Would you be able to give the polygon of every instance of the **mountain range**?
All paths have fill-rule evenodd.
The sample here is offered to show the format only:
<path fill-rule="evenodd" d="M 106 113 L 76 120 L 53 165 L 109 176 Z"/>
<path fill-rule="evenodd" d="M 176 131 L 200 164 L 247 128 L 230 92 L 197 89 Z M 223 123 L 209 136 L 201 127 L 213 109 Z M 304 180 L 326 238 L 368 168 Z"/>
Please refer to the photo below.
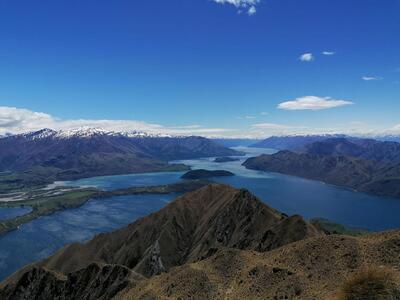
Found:
<path fill-rule="evenodd" d="M 355 237 L 336 235 L 327 236 L 312 225 L 299 216 L 287 216 L 267 206 L 246 190 L 237 190 L 225 185 L 212 184 L 179 197 L 164 208 L 117 231 L 101 234 L 85 244 L 72 244 L 60 250 L 49 258 L 20 270 L 0 284 L 0 298 L 5 300 L 22 299 L 166 299 L 334 299 L 349 277 L 365 267 L 392 268 L 399 265 L 400 235 L 398 231 Z M 393 296 L 397 289 L 383 290 Z M 374 289 L 375 294 L 380 292 L 385 286 Z"/>
<path fill-rule="evenodd" d="M 351 138 L 330 138 L 323 140 L 308 144 L 303 147 L 304 152 L 311 154 L 322 155 L 345 156 L 357 157 L 363 159 L 389 163 L 394 162 L 400 162 L 400 143 L 387 141 L 378 141 L 373 139 Z"/>
<path fill-rule="evenodd" d="M 371 141 L 394 142 L 400 143 L 400 137 L 395 135 L 387 135 L 364 137 L 360 136 L 358 137 L 341 134 L 323 134 L 321 135 L 299 135 L 277 136 L 273 136 L 256 142 L 250 145 L 250 147 L 263 148 L 267 148 L 281 150 L 300 151 L 304 151 L 305 146 L 313 143 L 318 142 L 324 141 L 328 139 L 348 139 L 354 142 L 358 140 L 361 141 Z"/>
<path fill-rule="evenodd" d="M 97 129 L 84 129 L 69 131 L 56 131 L 48 129 L 44 129 L 39 131 L 0 138 L 0 171 L 23 172 L 31 172 L 60 180 L 67 180 L 86 177 L 127 173 L 175 170 L 184 170 L 188 168 L 182 165 L 171 164 L 167 162 L 174 160 L 204 157 L 240 155 L 241 153 L 220 145 L 211 140 L 198 136 L 182 137 L 151 135 L 140 132 L 123 133 L 106 131 Z"/>
<path fill-rule="evenodd" d="M 328 138 L 346 137 L 343 135 L 331 135 L 328 134 L 324 135 L 303 135 L 281 136 L 273 136 L 250 145 L 250 147 L 261 148 L 267 148 L 279 150 L 290 150 L 294 151 L 302 149 L 303 147 L 307 145 L 318 141 L 322 141 Z"/>
<path fill-rule="evenodd" d="M 347 187 L 361 191 L 383 196 L 400 197 L 400 144 L 395 142 L 382 142 L 370 139 L 342 138 L 331 138 L 324 140 L 304 145 L 301 151 L 294 152 L 286 150 L 270 155 L 263 155 L 254 158 L 250 158 L 244 162 L 245 168 L 282 173 L 322 181 L 328 183 Z"/>

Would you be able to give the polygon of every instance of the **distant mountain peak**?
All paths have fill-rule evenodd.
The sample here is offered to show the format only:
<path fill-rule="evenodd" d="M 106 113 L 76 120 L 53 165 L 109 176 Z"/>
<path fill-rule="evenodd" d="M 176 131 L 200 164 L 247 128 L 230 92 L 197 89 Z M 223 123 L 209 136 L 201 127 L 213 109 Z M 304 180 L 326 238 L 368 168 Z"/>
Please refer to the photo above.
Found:
<path fill-rule="evenodd" d="M 17 136 L 21 136 L 29 140 L 34 140 L 46 138 L 54 136 L 57 134 L 57 133 L 58 132 L 48 128 L 45 128 L 40 130 L 26 133 L 17 135 Z"/>
<path fill-rule="evenodd" d="M 81 128 L 74 129 L 68 130 L 64 130 L 58 131 L 55 137 L 60 138 L 69 138 L 74 137 L 87 138 L 95 136 L 115 136 L 120 134 L 112 131 L 108 131 L 101 128 L 89 128 L 83 127 Z"/>
<path fill-rule="evenodd" d="M 97 136 L 118 136 L 123 137 L 132 138 L 173 137 L 180 137 L 165 134 L 149 133 L 142 131 L 135 130 L 126 132 L 120 131 L 122 132 L 107 130 L 102 128 L 90 127 L 82 127 L 68 130 L 55 130 L 46 128 L 36 131 L 14 135 L 19 137 L 23 137 L 29 140 L 35 140 L 49 138 L 59 139 L 80 138 L 89 138 Z"/>

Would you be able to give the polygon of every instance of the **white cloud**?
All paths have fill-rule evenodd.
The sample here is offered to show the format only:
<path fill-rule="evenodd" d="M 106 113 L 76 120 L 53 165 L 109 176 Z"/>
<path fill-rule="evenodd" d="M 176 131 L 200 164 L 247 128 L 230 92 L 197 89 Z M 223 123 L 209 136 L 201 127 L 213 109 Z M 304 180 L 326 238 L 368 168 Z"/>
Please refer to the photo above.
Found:
<path fill-rule="evenodd" d="M 274 135 L 292 135 L 301 133 L 302 134 L 306 134 L 314 129 L 303 126 L 293 126 L 281 124 L 271 123 L 260 123 L 251 125 L 251 128 L 247 132 L 247 136 L 254 138 L 265 138 Z"/>
<path fill-rule="evenodd" d="M 335 52 L 331 51 L 323 51 L 322 54 L 326 56 L 330 56 L 335 55 Z"/>
<path fill-rule="evenodd" d="M 363 75 L 362 80 L 367 81 L 371 81 L 382 80 L 383 78 L 375 76 L 364 76 Z"/>
<path fill-rule="evenodd" d="M 260 123 L 256 124 L 254 124 L 251 126 L 255 128 L 268 129 L 283 129 L 292 128 L 289 126 L 280 124 L 268 123 Z"/>
<path fill-rule="evenodd" d="M 255 14 L 257 11 L 255 6 L 251 6 L 248 10 L 248 15 L 250 15 L 250 16 Z"/>
<path fill-rule="evenodd" d="M 390 129 L 397 132 L 400 133 L 400 124 L 398 124 L 394 126 Z"/>
<path fill-rule="evenodd" d="M 310 62 L 314 60 L 314 57 L 312 53 L 305 53 L 303 54 L 299 57 L 300 61 L 306 62 Z"/>
<path fill-rule="evenodd" d="M 100 128 L 111 131 L 131 131 L 135 130 L 151 133 L 156 133 L 188 136 L 189 135 L 198 135 L 208 137 L 243 138 L 264 138 L 273 135 L 286 135 L 340 133 L 358 135 L 367 135 L 371 136 L 395 134 L 400 134 L 400 124 L 394 126 L 390 128 L 379 128 L 375 126 L 371 126 L 361 121 L 355 121 L 341 125 L 336 123 L 335 128 L 320 128 L 295 125 L 290 125 L 271 123 L 261 123 L 253 124 L 248 127 L 232 129 L 233 128 L 210 128 L 195 124 L 179 126 L 165 126 L 157 124 L 134 120 L 102 120 L 80 119 L 60 119 L 45 113 L 30 111 L 32 110 L 9 107 L 0 107 L 0 136 L 9 133 L 20 133 L 37 130 L 44 128 L 50 128 L 56 130 L 64 130 L 75 129 L 84 127 L 95 128 Z M 318 98 L 327 101 L 339 101 L 329 98 Z"/>
<path fill-rule="evenodd" d="M 240 12 L 243 10 L 241 9 L 247 10 L 248 15 L 253 15 L 257 12 L 256 5 L 260 3 L 261 0 L 212 0 L 215 2 L 219 4 L 229 4 L 235 6 L 238 10 Z"/>
<path fill-rule="evenodd" d="M 257 116 L 248 115 L 244 116 L 240 116 L 235 118 L 241 120 L 246 119 L 244 120 L 255 119 L 256 117 Z"/>
<path fill-rule="evenodd" d="M 13 107 L 0 107 L 0 130 L 10 128 L 14 131 L 20 131 L 29 130 L 35 126 L 32 124 L 43 124 L 45 125 L 52 124 L 57 121 L 50 115 L 45 113 L 35 112 L 25 109 L 21 109 Z"/>
<path fill-rule="evenodd" d="M 131 131 L 136 130 L 151 133 L 157 133 L 177 135 L 193 135 L 216 136 L 220 136 L 232 131 L 232 129 L 222 128 L 209 128 L 198 125 L 176 126 L 166 126 L 135 120 L 109 120 L 105 119 L 101 120 L 85 119 L 59 119 L 45 113 L 31 111 L 31 110 L 12 107 L 0 107 L 0 136 L 9 133 L 20 133 L 38 130 L 45 128 L 57 130 L 67 130 L 81 128 L 81 127 L 100 128 L 112 131 Z"/>
<path fill-rule="evenodd" d="M 267 112 L 261 112 L 260 115 L 265 116 L 269 115 L 269 113 Z"/>
<path fill-rule="evenodd" d="M 339 100 L 328 97 L 306 96 L 304 97 L 296 98 L 295 100 L 287 101 L 279 104 L 278 107 L 279 109 L 288 110 L 321 110 L 333 108 L 353 104 L 353 102 L 344 100 Z"/>

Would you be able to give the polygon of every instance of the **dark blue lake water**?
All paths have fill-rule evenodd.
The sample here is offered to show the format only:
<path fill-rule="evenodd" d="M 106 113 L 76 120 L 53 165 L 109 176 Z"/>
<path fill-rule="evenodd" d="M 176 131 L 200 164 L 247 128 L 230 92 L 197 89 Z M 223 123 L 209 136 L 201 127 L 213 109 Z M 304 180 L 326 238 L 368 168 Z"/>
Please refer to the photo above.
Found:
<path fill-rule="evenodd" d="M 0 221 L 14 218 L 18 216 L 21 216 L 28 213 L 32 211 L 33 210 L 29 207 L 22 207 L 18 208 L 0 208 Z"/>
<path fill-rule="evenodd" d="M 214 163 L 212 158 L 180 161 L 189 165 L 196 169 L 200 168 L 211 169 L 223 169 L 231 171 L 237 175 L 233 177 L 215 178 L 219 182 L 229 184 L 238 188 L 247 188 L 269 205 L 290 215 L 299 214 L 308 218 L 321 217 L 350 226 L 374 230 L 382 230 L 396 228 L 400 228 L 400 219 L 397 215 L 400 210 L 400 200 L 396 199 L 377 197 L 340 188 L 322 183 L 284 175 L 250 170 L 245 169 L 241 164 L 245 158 L 239 161 L 223 163 Z M 0 280 L 24 265 L 46 257 L 64 245 L 72 242 L 88 240 L 98 233 L 112 230 L 130 223 L 136 219 L 159 209 L 176 196 L 170 195 L 163 196 L 157 195 L 137 195 L 90 201 L 81 207 L 64 211 L 38 219 L 24 225 L 19 229 L 0 237 Z M 177 182 L 183 172 L 166 172 L 160 173 L 125 175 L 98 177 L 62 183 L 69 186 L 94 186 L 108 190 L 132 186 L 155 185 Z M 274 150 L 262 149 L 241 148 L 247 152 L 246 158 L 263 153 L 272 153 Z"/>
<path fill-rule="evenodd" d="M 47 216 L 42 217 L 20 226 L 20 228 L 5 235 L 0 237 L 0 281 L 4 278 L 25 265 L 44 258 L 48 256 L 65 245 L 70 243 L 87 241 L 96 234 L 103 232 L 107 232 L 125 226 L 138 218 L 160 209 L 178 195 L 136 195 L 134 196 L 126 196 L 114 197 L 102 200 L 93 200 L 78 208 L 70 209 Z"/>

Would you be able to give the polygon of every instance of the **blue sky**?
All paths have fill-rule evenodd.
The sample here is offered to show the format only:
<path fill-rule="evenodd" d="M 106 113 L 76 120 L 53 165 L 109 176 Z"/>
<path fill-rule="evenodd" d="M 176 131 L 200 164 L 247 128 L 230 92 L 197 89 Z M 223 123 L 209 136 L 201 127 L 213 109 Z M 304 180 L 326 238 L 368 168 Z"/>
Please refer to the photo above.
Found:
<path fill-rule="evenodd" d="M 155 0 L 151 1 L 110 0 L 0 0 L 0 132 L 18 132 L 44 126 L 61 128 L 81 125 L 154 130 L 211 135 L 240 136 L 267 136 L 273 134 L 327 132 L 400 132 L 400 19 L 400 0 L 249 0 L 236 0 L 242 5 L 234 6 L 235 0 Z"/>

